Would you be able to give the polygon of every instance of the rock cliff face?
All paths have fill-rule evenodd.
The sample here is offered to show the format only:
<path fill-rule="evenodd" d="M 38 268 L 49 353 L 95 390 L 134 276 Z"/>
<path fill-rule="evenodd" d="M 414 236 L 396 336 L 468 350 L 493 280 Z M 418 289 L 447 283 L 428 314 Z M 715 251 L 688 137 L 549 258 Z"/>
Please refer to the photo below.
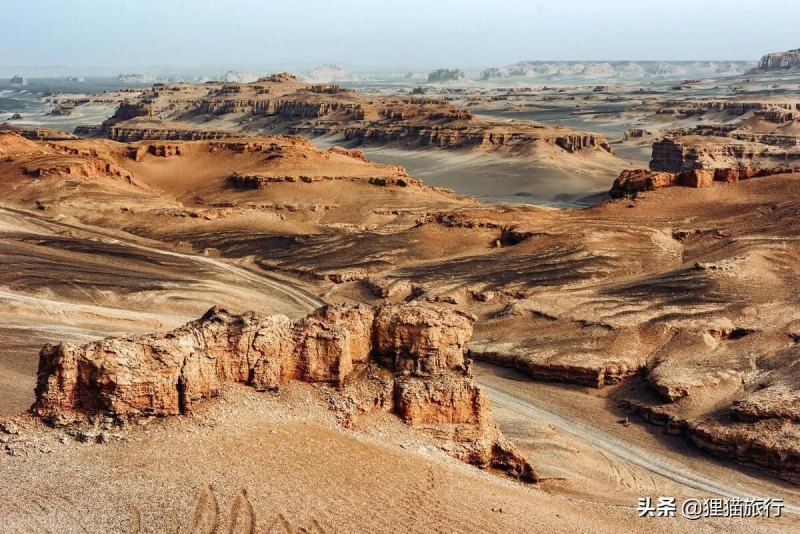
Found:
<path fill-rule="evenodd" d="M 627 170 L 623 171 L 615 181 L 609 193 L 612 198 L 619 198 L 665 187 L 680 186 L 695 188 L 710 187 L 714 181 L 723 182 L 734 182 L 751 178 L 800 172 L 800 167 L 795 168 L 787 167 L 761 168 L 741 167 L 704 169 L 693 169 L 677 173 L 652 171 L 647 169 Z"/>
<path fill-rule="evenodd" d="M 800 67 L 800 49 L 795 49 L 784 52 L 771 53 L 763 56 L 759 62 L 757 69 L 761 71 L 765 71 L 781 69 L 796 68 Z"/>
<path fill-rule="evenodd" d="M 419 147 L 428 146 L 449 149 L 471 148 L 489 151 L 526 155 L 542 147 L 550 147 L 573 153 L 598 151 L 611 153 L 610 145 L 604 137 L 592 133 L 572 131 L 568 128 L 535 124 L 513 124 L 475 116 L 469 109 L 457 106 L 442 98 L 362 95 L 334 84 L 307 84 L 281 76 L 260 79 L 252 83 L 212 83 L 194 86 L 157 84 L 135 99 L 121 103 L 114 116 L 102 124 L 101 133 L 113 140 L 127 142 L 146 140 L 179 141 L 222 139 L 245 136 L 244 130 L 252 132 L 262 128 L 285 131 L 309 137 L 341 135 L 347 140 L 367 144 L 388 144 Z M 462 71 L 441 70 L 431 74 L 431 82 L 463 79 Z M 217 115 L 239 125 L 230 129 L 211 129 L 205 124 Z M 82 130 L 81 135 L 96 135 L 96 130 Z"/>
<path fill-rule="evenodd" d="M 653 143 L 651 160 L 649 166 L 651 170 L 676 173 L 701 168 L 721 168 L 742 165 L 756 167 L 766 167 L 779 165 L 787 161 L 800 160 L 800 148 L 770 146 L 761 143 L 715 137 L 707 138 L 700 136 L 687 136 L 689 137 L 666 138 Z"/>
<path fill-rule="evenodd" d="M 490 67 L 482 71 L 480 75 L 480 79 L 484 81 L 489 80 L 495 78 L 501 78 L 507 76 L 505 72 L 499 68 L 495 67 Z"/>
<path fill-rule="evenodd" d="M 456 69 L 437 69 L 437 70 L 430 72 L 427 77 L 427 83 L 434 83 L 454 81 L 462 81 L 467 80 L 467 78 L 463 71 Z"/>
<path fill-rule="evenodd" d="M 760 113 L 778 111 L 791 112 L 797 110 L 797 102 L 750 101 L 709 100 L 701 101 L 683 101 L 665 102 L 664 106 L 657 110 L 656 114 L 674 115 L 681 118 L 685 118 L 710 112 L 724 112 L 731 115 L 742 115 L 749 112 Z"/>
<path fill-rule="evenodd" d="M 558 133 L 541 133 L 534 130 L 528 131 L 495 131 L 467 126 L 434 126 L 404 123 L 383 126 L 356 127 L 345 129 L 344 134 L 346 140 L 353 140 L 363 144 L 384 144 L 393 143 L 416 144 L 441 148 L 480 148 L 492 151 L 507 150 L 512 152 L 526 150 L 541 145 L 558 147 L 570 153 L 574 153 L 584 150 L 599 150 L 611 153 L 611 146 L 602 135 L 570 132 Z"/>
<path fill-rule="evenodd" d="M 360 306 L 327 306 L 294 323 L 284 316 L 234 315 L 214 307 L 200 319 L 166 334 L 104 339 L 79 347 L 67 344 L 47 345 L 41 351 L 33 413 L 45 419 L 64 424 L 101 415 L 121 419 L 152 415 L 165 416 L 189 413 L 198 402 L 218 395 L 223 382 L 245 383 L 260 391 L 276 390 L 287 380 L 333 384 L 350 397 L 331 401 L 332 407 L 356 404 L 360 413 L 381 409 L 395 414 L 408 424 L 447 442 L 452 455 L 479 466 L 499 468 L 527 481 L 535 481 L 537 477 L 529 462 L 503 438 L 493 421 L 487 397 L 471 377 L 468 360 L 464 359 L 464 348 L 472 333 L 472 317 L 453 311 L 406 305 L 391 305 L 375 308 Z M 346 419 L 354 415 L 345 408 L 339 408 Z M 380 380 L 371 382 L 370 374 L 383 374 Z"/>
<path fill-rule="evenodd" d="M 226 178 L 226 182 L 232 187 L 243 190 L 249 190 L 262 189 L 267 187 L 271 184 L 282 183 L 309 183 L 325 181 L 350 180 L 354 181 L 359 179 L 353 177 L 345 176 L 327 176 L 323 175 L 305 176 L 276 176 L 254 175 L 246 175 L 235 173 Z M 421 186 L 423 182 L 416 178 L 405 176 L 399 176 L 397 177 L 372 177 L 365 180 L 370 184 L 380 186 L 396 186 L 400 187 Z"/>
<path fill-rule="evenodd" d="M 224 139 L 245 136 L 242 133 L 229 130 L 208 130 L 192 129 L 148 127 L 129 127 L 115 126 L 107 129 L 107 135 L 109 139 L 121 142 L 132 142 L 144 140 L 163 140 L 178 141 L 209 140 Z"/>
<path fill-rule="evenodd" d="M 796 437 L 798 430 L 797 422 L 786 418 L 765 416 L 753 419 L 737 421 L 735 411 L 726 418 L 725 422 L 710 420 L 690 421 L 673 414 L 669 405 L 654 406 L 631 401 L 623 401 L 622 406 L 652 424 L 665 427 L 667 433 L 674 435 L 683 435 L 699 448 L 716 456 L 776 472 L 782 478 L 796 484 L 800 483 L 800 451 Z"/>
<path fill-rule="evenodd" d="M 342 111 L 351 114 L 355 120 L 362 120 L 364 116 L 364 108 L 360 103 L 329 101 L 302 101 L 274 98 L 265 98 L 261 99 L 204 99 L 198 103 L 197 112 L 205 114 L 221 115 L 232 114 L 248 114 L 258 116 L 265 116 L 278 115 L 288 118 L 298 118 L 303 119 L 320 117 L 328 114 Z"/>

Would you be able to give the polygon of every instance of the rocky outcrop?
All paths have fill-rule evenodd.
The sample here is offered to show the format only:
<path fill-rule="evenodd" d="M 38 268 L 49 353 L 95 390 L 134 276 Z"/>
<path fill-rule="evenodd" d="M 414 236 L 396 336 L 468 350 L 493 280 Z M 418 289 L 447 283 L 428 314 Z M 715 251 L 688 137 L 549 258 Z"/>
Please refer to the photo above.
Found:
<path fill-rule="evenodd" d="M 639 128 L 630 128 L 624 132 L 623 140 L 627 141 L 628 140 L 644 138 L 644 137 L 652 135 L 652 133 L 646 130 Z"/>
<path fill-rule="evenodd" d="M 553 362 L 536 359 L 524 351 L 516 350 L 512 348 L 499 349 L 489 344 L 481 343 L 473 343 L 470 347 L 468 353 L 474 360 L 489 362 L 506 367 L 516 369 L 539 381 L 569 383 L 600 389 L 608 385 L 616 384 L 640 372 L 641 366 L 629 361 L 622 360 L 599 362 Z"/>
<path fill-rule="evenodd" d="M 365 117 L 365 111 L 363 106 L 359 103 L 345 102 L 332 100 L 328 101 L 307 102 L 291 100 L 283 100 L 277 103 L 276 113 L 287 118 L 298 118 L 303 119 L 319 117 L 333 113 L 342 112 L 351 115 L 354 120 L 363 120 Z"/>
<path fill-rule="evenodd" d="M 74 135 L 84 138 L 104 137 L 106 133 L 102 125 L 77 125 L 73 131 Z"/>
<path fill-rule="evenodd" d="M 427 77 L 427 83 L 435 83 L 455 81 L 466 81 L 467 78 L 463 71 L 456 69 L 438 69 L 429 73 Z"/>
<path fill-rule="evenodd" d="M 511 152 L 520 152 L 540 146 L 558 147 L 570 153 L 575 153 L 585 150 L 595 150 L 611 152 L 611 148 L 606 138 L 597 134 L 570 132 L 559 133 L 539 132 L 534 129 L 527 131 L 517 131 L 493 130 L 489 128 L 478 128 L 467 126 L 435 126 L 405 123 L 383 126 L 349 127 L 344 131 L 345 139 L 355 141 L 361 144 L 382 144 L 401 143 L 407 145 L 431 146 L 450 149 L 459 148 L 479 148 L 491 151 L 505 150 Z"/>
<path fill-rule="evenodd" d="M 415 147 L 428 146 L 449 149 L 469 148 L 527 156 L 541 147 L 553 147 L 572 153 L 587 151 L 611 152 L 610 143 L 599 134 L 576 132 L 564 127 L 511 123 L 477 117 L 467 108 L 454 105 L 446 100 L 412 96 L 362 95 L 334 84 L 304 84 L 295 79 L 263 78 L 253 83 L 210 83 L 192 87 L 194 96 L 187 98 L 185 85 L 157 84 L 134 99 L 119 106 L 114 116 L 102 124 L 102 131 L 108 138 L 123 142 L 150 140 L 172 141 L 222 139 L 246 136 L 242 131 L 204 128 L 201 124 L 215 116 L 226 117 L 243 129 L 249 129 L 250 119 L 262 119 L 253 128 L 281 129 L 308 137 L 342 135 L 346 140 L 366 144 L 390 144 Z M 462 71 L 441 70 L 431 74 L 431 81 L 461 80 Z"/>
<path fill-rule="evenodd" d="M 328 149 L 328 152 L 335 154 L 342 155 L 355 159 L 366 162 L 368 161 L 364 152 L 357 150 L 352 149 L 348 149 L 341 147 L 337 146 L 333 146 Z"/>
<path fill-rule="evenodd" d="M 334 181 L 343 180 L 354 181 L 359 179 L 349 176 L 302 175 L 298 176 L 289 175 L 277 176 L 255 175 L 246 175 L 235 173 L 226 178 L 227 184 L 237 189 L 246 190 L 262 189 L 267 187 L 271 184 L 284 183 L 310 183 L 326 181 Z M 419 179 L 407 176 L 399 176 L 395 177 L 372 177 L 364 179 L 368 184 L 379 186 L 396 186 L 400 187 L 417 186 L 421 186 L 422 182 Z"/>
<path fill-rule="evenodd" d="M 644 169 L 637 169 L 635 170 L 624 170 L 614 182 L 609 193 L 612 198 L 617 198 L 643 191 L 649 191 L 665 187 L 669 187 L 677 184 L 677 174 L 666 172 L 655 172 Z"/>
<path fill-rule="evenodd" d="M 168 158 L 166 157 L 180 156 L 185 147 L 180 144 L 152 144 L 150 145 L 143 145 L 133 146 L 129 148 L 129 154 L 132 159 L 138 162 L 142 160 L 147 153 L 157 157 Z"/>
<path fill-rule="evenodd" d="M 620 198 L 632 195 L 645 191 L 651 191 L 665 187 L 680 186 L 695 188 L 710 187 L 714 181 L 723 182 L 734 182 L 751 178 L 800 172 L 800 167 L 794 168 L 786 167 L 764 168 L 741 167 L 737 168 L 693 169 L 677 173 L 669 172 L 657 172 L 645 169 L 624 170 L 614 182 L 608 194 L 613 198 Z"/>
<path fill-rule="evenodd" d="M 485 69 L 481 72 L 480 77 L 481 81 L 486 81 L 495 78 L 502 78 L 507 76 L 507 73 L 499 68 L 495 67 L 492 67 Z"/>
<path fill-rule="evenodd" d="M 760 60 L 758 65 L 757 70 L 762 71 L 796 68 L 800 67 L 800 48 L 783 52 L 777 52 L 764 55 Z"/>
<path fill-rule="evenodd" d="M 0 124 L 0 132 L 14 132 L 27 139 L 34 141 L 55 141 L 79 139 L 79 136 L 56 130 L 45 128 L 24 128 L 13 126 L 7 123 Z"/>
<path fill-rule="evenodd" d="M 800 423 L 800 391 L 796 384 L 797 377 L 796 373 L 783 379 L 770 384 L 762 383 L 757 384 L 760 389 L 748 393 L 745 397 L 735 401 L 731 407 L 732 414 L 740 421 L 754 422 L 769 419 L 781 419 L 790 420 L 796 423 Z"/>
<path fill-rule="evenodd" d="M 777 147 L 751 142 L 716 137 L 688 136 L 690 137 L 666 138 L 653 143 L 651 160 L 649 166 L 651 170 L 677 173 L 698 168 L 722 168 L 744 163 L 748 166 L 768 166 L 761 163 L 768 162 L 780 165 L 783 161 L 800 160 L 800 148 Z"/>
<path fill-rule="evenodd" d="M 232 138 L 245 136 L 242 132 L 226 130 L 212 130 L 188 129 L 163 127 L 130 127 L 114 126 L 106 129 L 107 135 L 109 139 L 121 142 L 134 142 L 144 140 L 186 141 L 201 140 L 211 140 Z"/>
<path fill-rule="evenodd" d="M 800 425 L 791 420 L 775 418 L 764 419 L 753 422 L 739 422 L 722 413 L 723 420 L 708 419 L 696 421 L 687 420 L 674 414 L 670 405 L 651 405 L 635 401 L 625 400 L 620 403 L 623 408 L 640 416 L 647 422 L 664 427 L 667 433 L 674 435 L 683 435 L 699 448 L 715 456 L 772 471 L 782 478 L 796 484 L 800 484 L 800 449 L 796 437 L 800 429 Z"/>
<path fill-rule="evenodd" d="M 132 174 L 118 165 L 107 155 L 100 154 L 97 150 L 71 147 L 69 146 L 50 143 L 47 147 L 47 152 L 38 157 L 32 158 L 21 165 L 22 172 L 28 176 L 37 179 L 68 176 L 88 178 L 102 178 L 123 179 L 130 183 L 134 183 Z"/>
<path fill-rule="evenodd" d="M 535 481 L 537 477 L 529 462 L 503 438 L 493 421 L 486 395 L 472 379 L 463 349 L 471 336 L 474 318 L 459 312 L 408 305 L 379 306 L 324 306 L 308 316 L 294 322 L 283 316 L 235 315 L 214 307 L 201 318 L 169 333 L 106 339 L 78 347 L 70 344 L 48 345 L 41 350 L 36 392 L 32 413 L 55 423 L 68 424 L 98 415 L 122 420 L 150 415 L 165 416 L 187 414 L 201 401 L 218 395 L 224 382 L 246 383 L 260 391 L 275 390 L 288 380 L 332 384 L 357 397 L 353 402 L 362 412 L 380 408 L 399 416 L 404 422 L 445 442 L 453 455 L 478 466 L 500 468 L 524 480 Z M 384 390 L 389 387 L 392 395 L 356 393 Z M 349 405 L 340 398 L 330 405 Z M 375 382 L 370 375 L 385 375 Z"/>
<path fill-rule="evenodd" d="M 153 108 L 149 103 L 145 101 L 139 102 L 125 102 L 121 103 L 109 121 L 116 122 L 128 120 L 139 117 L 152 117 L 154 113 Z"/>
<path fill-rule="evenodd" d="M 785 102 L 763 101 L 725 100 L 675 101 L 665 102 L 663 106 L 656 110 L 656 114 L 673 115 L 680 118 L 686 118 L 711 112 L 716 113 L 724 112 L 729 115 L 739 116 L 749 112 L 760 113 L 778 111 L 791 112 L 797 110 L 797 100 L 793 99 Z"/>

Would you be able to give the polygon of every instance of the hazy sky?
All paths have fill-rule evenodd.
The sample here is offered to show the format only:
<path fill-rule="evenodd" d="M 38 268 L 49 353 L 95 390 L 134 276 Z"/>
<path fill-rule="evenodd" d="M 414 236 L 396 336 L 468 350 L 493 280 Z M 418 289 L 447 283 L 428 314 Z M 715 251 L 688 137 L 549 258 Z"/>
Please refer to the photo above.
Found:
<path fill-rule="evenodd" d="M 461 1 L 439 0 L 240 1 L 183 0 L 0 0 L 2 18 L 0 66 L 24 66 L 109 67 L 117 70 L 140 66 L 204 67 L 234 69 L 269 67 L 305 68 L 324 63 L 337 63 L 349 69 L 459 67 L 468 69 L 503 65 L 522 60 L 601 60 L 757 59 L 766 52 L 800 47 L 800 0 L 519 0 Z"/>

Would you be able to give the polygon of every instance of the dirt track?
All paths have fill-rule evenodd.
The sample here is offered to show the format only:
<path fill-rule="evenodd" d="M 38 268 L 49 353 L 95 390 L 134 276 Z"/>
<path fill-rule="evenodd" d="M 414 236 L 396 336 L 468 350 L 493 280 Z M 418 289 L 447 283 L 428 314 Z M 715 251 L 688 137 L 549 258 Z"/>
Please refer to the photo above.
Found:
<path fill-rule="evenodd" d="M 310 310 L 325 304 L 322 300 L 302 290 L 295 288 L 285 279 L 271 276 L 265 273 L 257 273 L 225 261 L 192 253 L 185 253 L 156 247 L 120 237 L 119 233 L 114 234 L 100 229 L 79 224 L 72 224 L 56 221 L 29 211 L 4 206 L 0 206 L 0 212 L 51 229 L 58 229 L 92 234 L 100 242 L 115 245 L 121 245 L 153 254 L 184 259 L 230 273 L 253 285 L 253 289 L 275 291 L 284 295 L 297 304 Z"/>
<path fill-rule="evenodd" d="M 665 477 L 686 487 L 728 498 L 768 498 L 764 496 L 751 495 L 725 483 L 694 472 L 686 466 L 652 452 L 640 448 L 598 429 L 565 417 L 551 410 L 503 389 L 501 384 L 491 379 L 491 375 L 480 375 L 478 380 L 489 394 L 494 406 L 515 411 L 533 419 L 542 420 L 580 439 L 593 447 L 625 461 Z M 800 515 L 800 507 L 793 503 L 787 502 L 784 511 Z"/>

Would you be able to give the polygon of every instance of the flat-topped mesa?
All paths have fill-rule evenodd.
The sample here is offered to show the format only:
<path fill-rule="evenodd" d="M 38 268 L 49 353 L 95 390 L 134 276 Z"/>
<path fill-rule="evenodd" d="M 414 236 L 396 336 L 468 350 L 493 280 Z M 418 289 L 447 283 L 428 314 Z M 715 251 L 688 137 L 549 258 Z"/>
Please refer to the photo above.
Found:
<path fill-rule="evenodd" d="M 103 123 L 99 130 L 80 130 L 85 135 L 104 135 L 116 141 L 129 142 L 144 140 L 203 140 L 247 136 L 243 129 L 251 132 L 279 129 L 308 137 L 340 135 L 347 141 L 368 145 L 388 144 L 406 147 L 433 147 L 447 149 L 471 149 L 515 156 L 554 150 L 569 153 L 611 153 L 610 143 L 603 136 L 549 125 L 514 123 L 486 119 L 443 99 L 410 96 L 366 95 L 331 84 L 308 84 L 292 78 L 276 82 L 265 78 L 253 83 L 228 83 L 216 82 L 199 85 L 157 85 L 122 103 L 113 117 Z M 462 78 L 463 72 L 442 70 L 432 74 L 432 80 L 441 81 Z M 229 129 L 211 129 L 206 125 L 214 117 L 228 118 Z"/>
<path fill-rule="evenodd" d="M 63 424 L 90 419 L 97 415 L 123 419 L 145 416 L 169 416 L 189 413 L 198 402 L 218 395 L 225 382 L 245 383 L 260 391 L 275 390 L 288 380 L 334 384 L 345 389 L 351 398 L 371 389 L 357 386 L 373 380 L 371 373 L 355 372 L 372 366 L 383 375 L 382 387 L 390 388 L 379 403 L 372 399 L 354 399 L 362 413 L 377 408 L 397 415 L 406 423 L 448 443 L 447 449 L 458 458 L 482 467 L 496 467 L 524 480 L 535 481 L 538 477 L 528 461 L 501 435 L 492 418 L 486 395 L 473 380 L 463 351 L 472 333 L 473 317 L 455 311 L 409 305 L 390 305 L 374 308 L 361 305 L 334 305 L 321 308 L 294 323 L 284 316 L 264 316 L 251 312 L 235 315 L 214 307 L 201 318 L 168 333 L 105 339 L 79 347 L 69 344 L 47 345 L 41 350 L 33 414 L 55 423 Z"/>
<path fill-rule="evenodd" d="M 309 183 L 344 180 L 353 181 L 363 180 L 361 178 L 346 176 L 306 175 L 295 176 L 291 175 L 246 175 L 238 173 L 234 173 L 226 178 L 226 183 L 233 188 L 241 190 L 254 190 L 268 188 L 271 184 L 286 183 Z M 393 177 L 375 177 L 363 178 L 364 182 L 377 186 L 395 186 L 399 187 L 422 186 L 422 180 L 404 175 Z"/>
<path fill-rule="evenodd" d="M 30 128 L 26 128 L 14 126 L 6 123 L 0 124 L 0 132 L 13 132 L 18 134 L 26 139 L 34 141 L 52 141 L 73 140 L 81 138 L 77 135 L 67 133 L 62 131 L 45 128 L 34 127 Z"/>
<path fill-rule="evenodd" d="M 724 137 L 707 137 L 694 135 L 685 137 L 665 138 L 654 142 L 652 148 L 652 157 L 649 166 L 652 171 L 678 173 L 695 169 L 732 167 L 736 166 L 765 167 L 784 165 L 788 161 L 796 160 L 800 163 L 800 147 L 782 147 Z"/>
<path fill-rule="evenodd" d="M 730 115 L 739 116 L 749 112 L 759 113 L 775 111 L 781 111 L 790 112 L 798 109 L 797 99 L 792 98 L 785 101 L 774 101 L 770 100 L 760 101 L 728 100 L 710 100 L 665 102 L 655 113 L 659 114 L 674 115 L 680 118 L 685 118 L 710 112 L 724 112 Z"/>
<path fill-rule="evenodd" d="M 800 68 L 800 48 L 783 52 L 777 52 L 764 55 L 760 60 L 758 65 L 757 70 L 762 71 L 796 68 Z"/>
<path fill-rule="evenodd" d="M 233 138 L 247 136 L 244 133 L 232 130 L 208 130 L 181 128 L 164 127 L 156 126 L 148 127 L 144 126 L 140 127 L 112 126 L 105 130 L 107 137 L 112 140 L 120 142 L 133 142 L 145 140 L 182 141 L 207 140 L 213 140 Z"/>
<path fill-rule="evenodd" d="M 427 83 L 435 83 L 453 81 L 465 81 L 467 78 L 464 72 L 458 69 L 438 69 L 429 73 L 427 77 Z"/>
<path fill-rule="evenodd" d="M 468 148 L 478 148 L 493 151 L 504 150 L 512 152 L 520 152 L 542 146 L 557 147 L 569 153 L 575 153 L 585 150 L 601 151 L 611 153 L 611 148 L 606 138 L 598 134 L 565 131 L 561 132 L 551 132 L 534 129 L 519 131 L 503 131 L 480 125 L 472 126 L 435 126 L 420 124 L 399 123 L 395 124 L 372 126 L 361 126 L 344 129 L 345 140 L 355 141 L 361 144 L 386 144 L 398 142 L 408 145 L 417 145 L 451 149 Z"/>

